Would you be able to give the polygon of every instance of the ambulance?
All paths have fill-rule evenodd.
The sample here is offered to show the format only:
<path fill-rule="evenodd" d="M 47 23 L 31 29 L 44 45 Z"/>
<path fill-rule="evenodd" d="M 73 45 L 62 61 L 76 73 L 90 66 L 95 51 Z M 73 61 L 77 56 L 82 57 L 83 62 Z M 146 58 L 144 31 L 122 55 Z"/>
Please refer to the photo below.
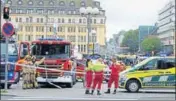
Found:
<path fill-rule="evenodd" d="M 129 92 L 137 92 L 140 90 L 138 89 L 150 88 L 155 89 L 160 88 L 175 89 L 176 85 L 175 76 L 175 72 L 176 68 L 175 63 L 175 57 L 150 57 L 139 63 L 133 67 L 124 71 L 120 73 L 119 84 L 119 88 L 125 89 Z"/>

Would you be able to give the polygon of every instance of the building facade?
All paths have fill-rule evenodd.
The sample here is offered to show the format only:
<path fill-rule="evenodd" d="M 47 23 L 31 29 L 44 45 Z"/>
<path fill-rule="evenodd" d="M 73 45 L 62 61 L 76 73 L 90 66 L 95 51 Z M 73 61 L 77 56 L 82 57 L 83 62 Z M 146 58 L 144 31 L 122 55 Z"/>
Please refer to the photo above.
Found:
<path fill-rule="evenodd" d="M 93 36 L 89 35 L 89 42 L 91 43 L 95 42 L 99 44 L 100 46 L 104 46 L 105 45 L 106 29 L 106 21 L 105 10 L 100 6 L 100 2 L 92 0 L 6 0 L 7 2 L 10 6 L 10 22 L 14 25 L 16 29 L 17 39 L 19 41 L 32 41 L 42 37 L 51 37 L 54 33 L 54 31 L 56 31 L 56 35 L 64 39 L 72 42 L 72 47 L 76 46 L 78 47 L 78 51 L 84 54 L 88 53 L 87 52 L 87 45 L 88 41 L 87 34 L 88 33 L 87 28 L 87 21 L 86 17 L 81 15 L 79 11 L 80 7 L 87 7 L 89 6 L 98 8 L 101 12 L 97 15 L 92 17 L 90 21 L 91 25 L 91 29 L 96 31 L 96 34 Z M 3 19 L 1 19 L 2 23 L 4 24 Z"/>
<path fill-rule="evenodd" d="M 176 36 L 175 29 L 175 0 L 170 0 L 170 2 L 165 5 L 166 6 L 162 8 L 159 12 L 158 25 L 158 29 L 157 33 L 163 44 L 164 45 L 163 50 L 165 52 L 171 54 L 169 53 L 174 53 L 175 55 L 175 34 Z"/>

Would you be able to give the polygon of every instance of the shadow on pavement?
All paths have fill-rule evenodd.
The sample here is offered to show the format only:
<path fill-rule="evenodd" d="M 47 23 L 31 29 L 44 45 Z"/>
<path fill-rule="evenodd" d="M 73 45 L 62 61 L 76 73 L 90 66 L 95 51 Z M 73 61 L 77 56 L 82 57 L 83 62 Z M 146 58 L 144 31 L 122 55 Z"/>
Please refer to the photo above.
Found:
<path fill-rule="evenodd" d="M 145 94 L 143 93 L 149 94 L 147 93 L 154 94 L 175 94 L 175 92 L 165 92 L 153 91 L 140 91 L 136 93 L 132 93 L 125 91 L 118 91 L 120 92 L 132 94 L 141 94 L 139 93 L 143 94 L 141 93 Z"/>

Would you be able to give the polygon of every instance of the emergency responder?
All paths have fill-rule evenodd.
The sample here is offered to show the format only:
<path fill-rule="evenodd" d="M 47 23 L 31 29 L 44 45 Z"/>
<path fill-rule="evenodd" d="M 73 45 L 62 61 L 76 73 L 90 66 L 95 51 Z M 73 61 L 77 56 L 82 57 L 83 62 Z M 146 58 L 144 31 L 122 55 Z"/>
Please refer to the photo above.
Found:
<path fill-rule="evenodd" d="M 113 94 L 116 94 L 116 91 L 118 87 L 119 73 L 121 72 L 122 68 L 120 64 L 120 63 L 117 62 L 115 57 L 114 59 L 113 57 L 112 62 L 113 62 L 111 66 L 110 65 L 111 73 L 110 78 L 108 82 L 108 88 L 107 92 L 104 93 L 109 94 L 110 94 L 110 91 L 112 83 L 114 82 L 115 86 L 115 88 Z"/>
<path fill-rule="evenodd" d="M 32 75 L 31 76 L 32 86 L 37 89 L 38 88 L 38 84 L 36 79 L 38 75 L 36 69 L 37 68 L 32 68 Z M 36 57 L 34 55 L 32 58 L 32 62 L 34 66 L 37 66 L 43 63 L 45 59 L 45 58 L 44 56 L 41 60 L 37 61 L 36 62 Z"/>
<path fill-rule="evenodd" d="M 92 61 L 89 59 L 87 59 L 86 64 L 86 89 L 85 94 L 90 94 L 90 92 L 89 91 L 92 84 L 93 78 L 93 74 L 92 65 Z"/>
<path fill-rule="evenodd" d="M 32 65 L 32 62 L 31 62 L 31 56 L 28 55 L 24 59 L 25 60 L 24 63 L 23 63 L 25 66 L 22 67 L 22 74 L 23 74 L 23 85 L 22 85 L 23 89 L 29 89 L 31 85 L 30 85 L 30 68 L 29 68 L 29 65 Z M 27 65 L 27 66 L 26 66 Z"/>
<path fill-rule="evenodd" d="M 107 65 L 103 64 L 102 58 L 99 58 L 97 62 L 93 65 L 92 70 L 94 71 L 95 75 L 94 77 L 92 90 L 91 94 L 93 95 L 95 89 L 98 84 L 97 93 L 97 95 L 101 95 L 100 90 L 101 90 L 101 86 L 103 81 L 104 74 L 103 76 L 104 72 L 104 70 L 106 66 Z"/>

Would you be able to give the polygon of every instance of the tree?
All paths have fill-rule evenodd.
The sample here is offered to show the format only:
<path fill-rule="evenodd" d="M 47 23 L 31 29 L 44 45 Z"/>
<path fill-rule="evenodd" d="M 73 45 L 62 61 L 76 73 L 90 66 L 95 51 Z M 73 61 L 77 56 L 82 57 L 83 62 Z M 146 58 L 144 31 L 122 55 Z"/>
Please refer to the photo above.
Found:
<path fill-rule="evenodd" d="M 142 48 L 145 52 L 158 51 L 162 48 L 162 44 L 160 39 L 158 37 L 154 36 L 150 36 L 150 37 L 145 38 L 142 43 L 141 46 L 142 44 Z"/>
<path fill-rule="evenodd" d="M 137 52 L 138 50 L 138 45 L 139 47 L 138 42 L 138 30 L 131 30 L 127 31 L 124 35 L 123 41 L 122 42 L 122 46 L 127 47 L 129 47 L 129 51 L 133 53 Z"/>

